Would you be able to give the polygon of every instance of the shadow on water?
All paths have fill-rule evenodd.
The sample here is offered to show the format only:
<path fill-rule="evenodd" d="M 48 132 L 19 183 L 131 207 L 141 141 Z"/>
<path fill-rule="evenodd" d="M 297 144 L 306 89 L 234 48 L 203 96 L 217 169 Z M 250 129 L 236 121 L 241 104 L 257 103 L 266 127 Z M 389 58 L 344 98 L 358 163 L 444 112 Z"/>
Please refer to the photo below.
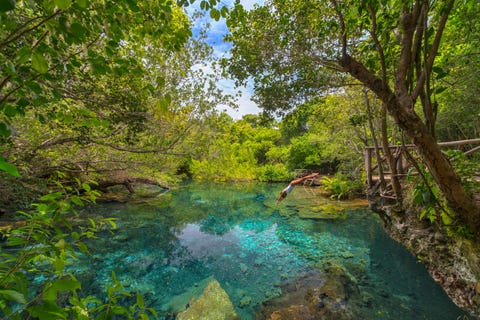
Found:
<path fill-rule="evenodd" d="M 424 267 L 401 246 L 394 242 L 384 233 L 378 218 L 363 205 L 333 202 L 319 197 L 312 188 L 298 188 L 279 206 L 274 205 L 277 195 L 283 186 L 271 184 L 233 184 L 191 183 L 169 193 L 168 200 L 161 205 L 152 203 L 132 204 L 105 204 L 94 209 L 105 216 L 118 218 L 118 228 L 113 234 L 107 233 L 89 243 L 91 256 L 82 255 L 70 268 L 83 283 L 83 294 L 102 295 L 113 270 L 128 290 L 142 293 L 150 305 L 158 310 L 161 320 L 183 309 L 190 299 L 199 295 L 209 279 L 215 278 L 228 294 L 241 318 L 245 320 L 254 319 L 264 302 L 281 295 L 283 286 L 298 277 L 324 265 L 338 265 L 345 269 L 358 287 L 361 297 L 356 319 L 454 319 L 464 314 L 448 298 L 442 290 L 428 275 Z M 325 214 L 331 206 L 346 206 L 341 215 Z"/>

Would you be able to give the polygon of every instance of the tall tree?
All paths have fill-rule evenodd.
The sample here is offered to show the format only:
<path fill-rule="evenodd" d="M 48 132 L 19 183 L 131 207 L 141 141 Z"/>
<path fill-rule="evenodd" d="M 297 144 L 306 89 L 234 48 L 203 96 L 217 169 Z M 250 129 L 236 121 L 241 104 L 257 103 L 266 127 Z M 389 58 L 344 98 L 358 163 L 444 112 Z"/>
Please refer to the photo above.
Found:
<path fill-rule="evenodd" d="M 82 1 L 52 0 L 50 1 L 8 1 L 9 6 L 0 6 L 0 64 L 6 68 L 0 68 L 0 136 L 3 142 L 8 141 L 8 137 L 16 131 L 12 121 L 17 116 L 23 116 L 30 111 L 42 121 L 47 118 L 59 117 L 59 121 L 64 121 L 69 111 L 66 106 L 78 100 L 78 93 L 71 90 L 82 80 L 92 81 L 107 74 L 119 77 L 123 74 L 140 73 L 143 68 L 143 59 L 125 54 L 126 48 L 136 45 L 136 54 L 145 49 L 146 44 L 159 45 L 172 51 L 181 48 L 191 34 L 189 20 L 180 8 L 167 1 L 155 0 L 139 2 L 133 1 Z M 5 161 L 0 157 L 0 169 L 5 169 Z M 85 101 L 85 105 L 92 105 L 91 101 Z"/>
<path fill-rule="evenodd" d="M 271 110 L 290 108 L 310 96 L 332 90 L 332 81 L 340 79 L 328 70 L 334 70 L 336 75 L 348 73 L 368 88 L 384 103 L 385 108 L 396 123 L 416 146 L 429 170 L 442 191 L 449 205 L 464 223 L 480 234 L 480 208 L 462 186 L 460 178 L 440 150 L 435 137 L 437 106 L 431 99 L 434 84 L 431 80 L 436 58 L 449 15 L 454 5 L 454 0 L 434 2 L 423 0 L 399 1 L 394 0 L 376 1 L 286 1 L 272 0 L 248 13 L 238 5 L 232 13 L 228 24 L 232 33 L 227 39 L 233 42 L 232 56 L 229 69 L 241 82 L 253 76 L 257 96 L 261 106 Z"/>
<path fill-rule="evenodd" d="M 154 0 L 145 2 L 120 2 L 115 5 L 102 2 L 78 2 L 46 1 L 42 4 L 18 2 L 16 8 L 0 14 L 1 21 L 10 33 L 6 35 L 0 47 L 4 54 L 0 57 L 8 68 L 0 70 L 3 77 L 0 97 L 5 103 L 0 114 L 0 132 L 9 143 L 0 147 L 2 154 L 33 176 L 47 177 L 59 170 L 75 177 L 99 178 L 118 175 L 155 177 L 162 172 L 174 173 L 176 165 L 172 157 L 189 151 L 181 142 L 186 139 L 195 119 L 211 112 L 215 104 L 228 102 L 216 87 L 214 76 L 206 75 L 200 66 L 210 62 L 212 50 L 200 41 L 186 41 L 191 34 L 189 20 L 181 8 L 172 3 Z M 51 12 L 57 13 L 52 18 L 47 14 Z"/>

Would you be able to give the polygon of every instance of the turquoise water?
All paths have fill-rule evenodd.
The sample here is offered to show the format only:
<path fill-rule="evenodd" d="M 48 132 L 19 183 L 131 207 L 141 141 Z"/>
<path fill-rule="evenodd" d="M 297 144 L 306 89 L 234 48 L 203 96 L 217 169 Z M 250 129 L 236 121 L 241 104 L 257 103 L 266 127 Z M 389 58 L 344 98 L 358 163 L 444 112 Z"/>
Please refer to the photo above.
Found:
<path fill-rule="evenodd" d="M 452 320 L 464 314 L 451 302 L 442 290 L 428 275 L 423 265 L 385 234 L 377 216 L 363 206 L 334 202 L 321 198 L 315 188 L 297 187 L 279 207 L 275 205 L 276 198 L 283 185 L 267 184 L 233 184 L 191 183 L 157 197 L 133 204 L 110 203 L 95 208 L 97 214 L 118 218 L 116 231 L 103 233 L 89 244 L 91 255 L 81 255 L 71 269 L 83 284 L 82 293 L 101 296 L 113 270 L 128 290 L 143 293 L 147 305 L 158 310 L 161 319 L 173 319 L 173 315 L 194 296 L 199 294 L 206 279 L 215 278 L 227 292 L 241 318 L 245 320 L 254 319 L 263 302 L 282 294 L 281 285 L 317 267 L 327 264 L 340 264 L 355 280 L 365 303 L 357 311 L 359 319 L 419 319 Z M 338 216 L 321 214 L 339 206 L 347 206 L 343 215 Z"/>

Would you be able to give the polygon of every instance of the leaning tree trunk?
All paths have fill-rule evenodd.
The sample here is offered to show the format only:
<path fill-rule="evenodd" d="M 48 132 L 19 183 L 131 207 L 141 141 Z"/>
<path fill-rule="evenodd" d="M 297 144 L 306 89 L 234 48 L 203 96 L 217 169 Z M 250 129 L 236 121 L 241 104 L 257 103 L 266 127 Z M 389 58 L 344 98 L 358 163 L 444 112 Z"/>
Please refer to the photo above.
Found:
<path fill-rule="evenodd" d="M 480 235 L 480 208 L 476 203 L 466 192 L 461 183 L 461 180 L 447 159 L 443 154 L 433 135 L 431 133 L 429 129 L 415 113 L 411 112 L 406 112 L 405 108 L 400 107 L 393 100 L 389 108 L 389 112 L 412 140 L 421 156 L 446 199 L 450 208 L 457 213 L 461 220 L 473 229 L 477 235 Z"/>
<path fill-rule="evenodd" d="M 480 208 L 476 203 L 466 192 L 461 183 L 460 178 L 448 161 L 443 155 L 439 146 L 430 131 L 413 109 L 411 99 L 407 92 L 399 90 L 395 95 L 388 85 L 348 54 L 344 54 L 340 62 L 343 69 L 360 81 L 376 94 L 386 105 L 388 111 L 400 128 L 406 132 L 416 146 L 424 162 L 428 167 L 432 175 L 445 197 L 450 208 L 457 214 L 461 221 L 473 229 L 475 234 L 480 236 Z"/>

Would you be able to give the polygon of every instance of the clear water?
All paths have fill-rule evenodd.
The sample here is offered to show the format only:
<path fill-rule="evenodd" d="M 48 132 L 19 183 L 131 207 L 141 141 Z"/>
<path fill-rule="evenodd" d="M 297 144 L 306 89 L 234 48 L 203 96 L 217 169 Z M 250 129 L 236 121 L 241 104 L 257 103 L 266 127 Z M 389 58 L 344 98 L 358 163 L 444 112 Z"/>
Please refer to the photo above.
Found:
<path fill-rule="evenodd" d="M 280 285 L 328 261 L 341 265 L 355 278 L 366 303 L 359 312 L 358 319 L 417 319 L 452 320 L 464 314 L 453 304 L 442 290 L 428 275 L 423 265 L 385 234 L 377 216 L 363 206 L 347 206 L 346 215 L 340 219 L 318 219 L 304 218 L 322 206 L 344 206 L 349 204 L 332 202 L 319 196 L 316 189 L 298 186 L 280 206 L 275 205 L 276 198 L 283 185 L 267 184 L 235 184 L 191 183 L 158 197 L 134 204 L 108 204 L 96 208 L 96 214 L 118 218 L 118 228 L 113 234 L 106 232 L 90 243 L 91 256 L 82 255 L 71 268 L 83 284 L 83 294 L 102 295 L 113 271 L 129 290 L 142 293 L 148 305 L 157 309 L 161 319 L 168 319 L 192 297 L 199 294 L 206 279 L 215 278 L 229 295 L 239 315 L 245 320 L 255 319 L 255 313 L 264 301 L 281 294 Z M 240 303 L 246 296 L 251 303 Z"/>

